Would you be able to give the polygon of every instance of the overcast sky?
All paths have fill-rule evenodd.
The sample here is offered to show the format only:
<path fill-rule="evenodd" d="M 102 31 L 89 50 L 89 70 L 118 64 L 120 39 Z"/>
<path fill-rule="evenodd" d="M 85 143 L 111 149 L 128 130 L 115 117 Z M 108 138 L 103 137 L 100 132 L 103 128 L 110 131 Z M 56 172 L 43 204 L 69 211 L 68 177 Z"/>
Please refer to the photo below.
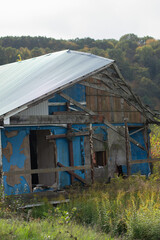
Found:
<path fill-rule="evenodd" d="M 160 0 L 42 0 L 1 0 L 0 23 L 0 36 L 20 36 L 24 35 L 37 36 L 44 36 L 59 39 L 68 39 L 90 37 L 96 39 L 106 39 L 113 38 L 118 39 L 125 34 L 129 33 L 133 33 L 141 37 L 148 35 L 160 40 Z"/>

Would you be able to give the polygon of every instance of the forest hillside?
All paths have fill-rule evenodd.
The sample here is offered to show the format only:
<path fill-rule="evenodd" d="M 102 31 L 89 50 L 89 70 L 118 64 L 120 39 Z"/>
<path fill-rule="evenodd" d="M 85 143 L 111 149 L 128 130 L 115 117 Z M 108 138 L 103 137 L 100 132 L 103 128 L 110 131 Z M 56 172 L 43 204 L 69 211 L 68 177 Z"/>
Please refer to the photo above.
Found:
<path fill-rule="evenodd" d="M 126 34 L 118 40 L 112 39 L 95 40 L 91 38 L 87 38 L 79 39 L 79 38 L 67 40 L 57 40 L 53 38 L 41 37 L 29 37 L 31 36 L 13 37 L 9 36 L 0 38 L 0 65 L 30 58 L 52 52 L 68 49 L 87 52 L 90 52 L 97 55 L 109 58 L 116 60 L 117 63 L 125 79 L 129 82 L 135 93 L 141 97 L 142 101 L 153 108 L 153 109 L 160 110 L 160 40 L 157 40 L 152 37 L 148 36 L 141 38 L 133 34 Z"/>

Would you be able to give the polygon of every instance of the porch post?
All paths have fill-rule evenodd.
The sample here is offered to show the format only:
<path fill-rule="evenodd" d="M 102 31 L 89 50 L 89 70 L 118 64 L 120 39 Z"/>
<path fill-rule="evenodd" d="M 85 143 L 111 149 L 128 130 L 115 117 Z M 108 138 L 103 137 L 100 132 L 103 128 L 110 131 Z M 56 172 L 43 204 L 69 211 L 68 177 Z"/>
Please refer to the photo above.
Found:
<path fill-rule="evenodd" d="M 2 128 L 4 128 L 0 126 L 0 185 L 3 185 L 3 180 L 2 167 L 2 133 L 1 135 L 2 131 Z"/>
<path fill-rule="evenodd" d="M 94 157 L 93 142 L 93 131 L 92 124 L 89 125 L 89 129 L 90 135 L 89 133 L 90 141 L 90 149 L 91 163 L 91 180 L 93 185 L 94 181 Z"/>
<path fill-rule="evenodd" d="M 127 120 L 125 117 L 124 121 L 125 125 L 125 135 L 126 149 L 126 159 L 127 171 L 127 175 L 130 176 L 130 170 L 129 155 L 129 134 L 128 129 Z"/>

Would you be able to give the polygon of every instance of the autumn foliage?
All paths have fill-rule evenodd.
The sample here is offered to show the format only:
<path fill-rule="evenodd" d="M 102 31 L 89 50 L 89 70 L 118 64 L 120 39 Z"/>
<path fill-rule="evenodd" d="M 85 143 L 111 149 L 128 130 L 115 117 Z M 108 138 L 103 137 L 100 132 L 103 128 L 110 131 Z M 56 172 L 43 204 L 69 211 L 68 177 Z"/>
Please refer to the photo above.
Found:
<path fill-rule="evenodd" d="M 160 158 L 160 127 L 156 125 L 152 126 L 151 129 L 150 139 L 151 147 L 151 157 L 154 158 Z"/>

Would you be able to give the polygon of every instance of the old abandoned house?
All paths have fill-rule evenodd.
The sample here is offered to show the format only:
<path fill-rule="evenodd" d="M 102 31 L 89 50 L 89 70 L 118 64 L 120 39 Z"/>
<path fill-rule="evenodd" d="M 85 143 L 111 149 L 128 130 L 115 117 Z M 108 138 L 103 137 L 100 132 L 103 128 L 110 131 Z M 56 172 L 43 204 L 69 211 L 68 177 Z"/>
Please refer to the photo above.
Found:
<path fill-rule="evenodd" d="M 119 169 L 125 173 L 133 173 L 140 172 L 147 175 L 150 171 L 148 160 L 150 156 L 149 141 L 149 133 L 148 124 L 155 122 L 156 114 L 143 104 L 140 100 L 132 91 L 122 76 L 117 66 L 113 60 L 108 59 L 90 54 L 68 50 L 66 50 L 30 59 L 23 61 L 0 66 L 0 162 L 2 169 L 3 182 L 5 194 L 29 193 L 34 192 L 37 185 L 46 186 L 50 191 L 56 187 L 61 188 L 67 185 L 73 184 L 74 181 L 80 181 L 84 183 L 94 181 L 106 181 L 110 177 Z"/>

